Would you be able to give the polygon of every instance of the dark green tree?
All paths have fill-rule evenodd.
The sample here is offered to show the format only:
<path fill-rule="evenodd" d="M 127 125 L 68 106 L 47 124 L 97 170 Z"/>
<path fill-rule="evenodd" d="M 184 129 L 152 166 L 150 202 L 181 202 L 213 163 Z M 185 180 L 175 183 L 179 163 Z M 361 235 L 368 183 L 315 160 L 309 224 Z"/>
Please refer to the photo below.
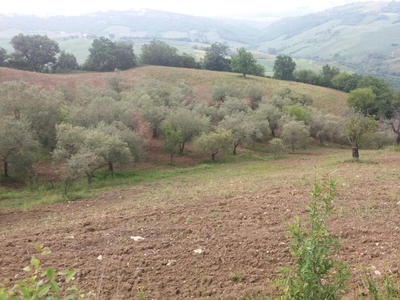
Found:
<path fill-rule="evenodd" d="M 132 45 L 123 42 L 117 43 L 103 37 L 93 40 L 92 46 L 89 50 L 90 54 L 86 61 L 84 65 L 85 70 L 105 72 L 109 71 L 113 71 L 116 69 L 125 70 L 134 67 L 136 63 L 136 59 L 134 54 Z"/>
<path fill-rule="evenodd" d="M 193 68 L 193 69 L 197 68 L 201 68 L 201 67 L 198 62 L 197 63 L 195 59 L 193 56 L 186 53 L 182 53 L 182 54 L 178 56 L 177 63 L 176 67 L 189 68 Z"/>
<path fill-rule="evenodd" d="M 292 80 L 293 78 L 293 72 L 295 71 L 296 65 L 296 64 L 290 56 L 284 55 L 278 55 L 275 61 L 273 69 L 274 73 L 274 78 L 286 80 Z"/>
<path fill-rule="evenodd" d="M 152 40 L 149 44 L 145 44 L 141 46 L 140 63 L 143 64 L 151 65 L 172 66 L 176 66 L 178 62 L 178 49 L 169 45 L 165 42 L 157 40 Z"/>
<path fill-rule="evenodd" d="M 332 87 L 338 90 L 348 92 L 351 90 L 347 90 L 348 82 L 350 79 L 350 75 L 346 72 L 341 72 L 333 77 L 331 81 Z"/>
<path fill-rule="evenodd" d="M 367 106 L 368 114 L 378 116 L 383 116 L 387 118 L 392 118 L 393 112 L 391 104 L 393 100 L 394 95 L 393 91 L 389 86 L 385 80 L 371 75 L 368 75 L 363 77 L 358 81 L 357 88 L 370 88 L 376 96 L 375 101 L 371 102 L 369 108 Z"/>
<path fill-rule="evenodd" d="M 225 45 L 219 43 L 215 43 L 206 49 L 206 51 L 205 56 L 204 56 L 202 64 L 203 69 L 218 71 L 228 71 L 228 73 L 231 69 L 230 64 L 230 59 L 227 58 L 228 52 L 229 47 Z"/>
<path fill-rule="evenodd" d="M 238 72 L 242 73 L 245 78 L 246 74 L 259 75 L 263 76 L 261 69 L 264 66 L 259 65 L 251 52 L 248 52 L 244 47 L 237 49 L 237 54 L 231 57 L 231 68 L 233 72 Z"/>
<path fill-rule="evenodd" d="M 51 65 L 56 63 L 57 59 L 56 56 L 60 51 L 58 43 L 56 41 L 52 40 L 46 36 L 36 35 L 26 35 L 20 34 L 13 37 L 11 43 L 15 52 L 11 56 L 9 63 L 11 67 L 39 72 L 44 72 L 51 69 Z"/>
<path fill-rule="evenodd" d="M 54 65 L 53 69 L 56 71 L 77 70 L 79 67 L 76 58 L 73 54 L 67 53 L 65 51 L 61 51 L 58 59 L 56 64 Z"/>
<path fill-rule="evenodd" d="M 5 66 L 7 58 L 7 52 L 4 48 L 0 47 L 0 67 L 1 67 Z"/>
<path fill-rule="evenodd" d="M 319 84 L 319 80 L 318 76 L 314 71 L 310 70 L 295 70 L 293 74 L 293 79 L 298 82 L 301 82 L 314 85 L 318 85 Z"/>
<path fill-rule="evenodd" d="M 348 95 L 348 99 L 347 99 L 349 107 L 351 107 L 364 114 L 365 115 L 369 114 L 370 115 L 374 113 L 375 111 L 374 107 L 374 103 L 376 99 L 376 95 L 373 92 L 371 88 L 358 88 L 356 89 L 351 91 Z M 371 113 L 370 109 L 373 109 L 372 113 Z"/>
<path fill-rule="evenodd" d="M 340 72 L 339 68 L 335 67 L 333 67 L 327 64 L 323 66 L 320 76 L 320 80 L 319 84 L 326 87 L 332 87 L 332 82 L 331 82 L 334 77 L 340 73 Z"/>

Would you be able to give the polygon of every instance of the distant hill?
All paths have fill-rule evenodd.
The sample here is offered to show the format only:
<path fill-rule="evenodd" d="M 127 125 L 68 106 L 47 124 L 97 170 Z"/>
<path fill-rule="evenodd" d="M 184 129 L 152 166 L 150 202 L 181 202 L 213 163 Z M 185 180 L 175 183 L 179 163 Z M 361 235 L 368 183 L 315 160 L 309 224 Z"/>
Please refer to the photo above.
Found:
<path fill-rule="evenodd" d="M 162 38 L 175 40 L 211 43 L 218 41 L 222 42 L 226 41 L 233 45 L 248 45 L 256 42 L 260 33 L 256 28 L 246 25 L 246 21 L 229 19 L 225 20 L 186 15 L 152 10 L 141 10 L 139 11 L 114 11 L 78 16 L 54 16 L 45 18 L 36 16 L 15 15 L 11 16 L 0 16 L 0 38 L 11 38 L 16 32 L 29 33 L 38 33 L 47 34 L 52 37 L 74 38 L 76 34 L 79 38 L 88 37 L 103 36 L 126 40 L 145 39 L 158 39 Z"/>
<path fill-rule="evenodd" d="M 361 2 L 333 8 L 325 11 L 304 16 L 282 19 L 267 27 L 262 35 L 258 50 L 275 54 L 285 54 L 300 58 L 307 58 L 317 62 L 334 64 L 360 72 L 382 76 L 392 82 L 397 81 L 398 87 L 400 83 L 400 2 Z"/>
<path fill-rule="evenodd" d="M 184 52 L 195 55 L 198 60 L 202 57 L 204 48 L 215 42 L 224 43 L 232 47 L 245 47 L 254 52 L 260 63 L 266 67 L 268 75 L 271 75 L 275 55 L 286 54 L 295 58 L 299 68 L 309 68 L 315 71 L 320 69 L 326 63 L 335 65 L 344 70 L 355 71 L 363 74 L 367 73 L 383 77 L 394 87 L 400 88 L 400 2 L 372 1 L 374 2 L 359 2 L 337 7 L 321 12 L 308 14 L 306 9 L 298 11 L 298 17 L 278 17 L 266 12 L 233 18 L 206 18 L 151 10 L 129 11 L 115 11 L 79 16 L 56 16 L 45 18 L 34 16 L 0 16 L 0 46 L 12 51 L 9 40 L 18 33 L 31 34 L 45 34 L 59 42 L 61 49 L 74 54 L 81 63 L 87 58 L 92 41 L 96 37 L 103 36 L 116 40 L 133 41 L 135 53 L 140 53 L 140 46 L 154 39 L 163 40 Z"/>

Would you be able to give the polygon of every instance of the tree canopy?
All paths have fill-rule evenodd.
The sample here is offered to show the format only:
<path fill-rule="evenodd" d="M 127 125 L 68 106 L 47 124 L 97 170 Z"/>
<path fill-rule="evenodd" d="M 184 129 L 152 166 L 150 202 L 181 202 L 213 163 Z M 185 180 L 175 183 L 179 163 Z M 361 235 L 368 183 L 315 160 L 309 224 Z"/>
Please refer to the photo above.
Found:
<path fill-rule="evenodd" d="M 4 48 L 0 47 L 0 67 L 5 66 L 6 61 L 7 57 L 7 52 Z"/>
<path fill-rule="evenodd" d="M 8 178 L 10 170 L 21 175 L 26 175 L 31 166 L 36 159 L 36 156 L 39 150 L 39 144 L 34 139 L 29 127 L 29 123 L 24 120 L 18 120 L 11 116 L 3 116 L 0 120 L 0 160 L 3 164 L 3 175 Z"/>
<path fill-rule="evenodd" d="M 378 126 L 378 122 L 372 117 L 367 115 L 363 115 L 361 112 L 351 111 L 346 119 L 346 131 L 353 148 L 353 155 L 352 153 L 353 158 L 358 158 L 359 154 L 358 150 L 368 139 L 370 137 L 375 133 Z"/>
<path fill-rule="evenodd" d="M 89 50 L 90 53 L 84 65 L 84 69 L 92 71 L 98 71 L 102 72 L 113 71 L 116 69 L 125 70 L 134 67 L 136 64 L 136 58 L 134 54 L 132 45 L 124 42 L 114 42 L 109 39 L 102 37 L 94 40 L 92 46 Z"/>
<path fill-rule="evenodd" d="M 226 154 L 230 149 L 233 143 L 233 137 L 232 133 L 228 130 L 222 128 L 218 128 L 215 132 L 205 133 L 201 134 L 194 142 L 194 148 L 199 152 L 211 155 L 212 160 L 214 161 L 217 154 Z"/>
<path fill-rule="evenodd" d="M 56 64 L 55 64 L 53 69 L 56 71 L 66 71 L 77 70 L 79 67 L 76 57 L 72 54 L 64 52 L 66 51 L 61 51 Z"/>
<path fill-rule="evenodd" d="M 261 76 L 264 76 L 265 70 L 265 68 L 259 64 L 257 62 L 252 53 L 247 51 L 244 47 L 237 49 L 237 54 L 231 57 L 231 68 L 233 72 L 238 72 L 242 73 L 245 78 L 246 74 Z"/>
<path fill-rule="evenodd" d="M 11 56 L 9 63 L 13 68 L 22 69 L 39 72 L 44 72 L 51 69 L 51 65 L 56 63 L 57 59 L 56 56 L 60 51 L 58 43 L 56 41 L 52 40 L 46 36 L 36 35 L 26 35 L 20 34 L 13 37 L 10 44 L 13 46 L 15 52 Z"/>
<path fill-rule="evenodd" d="M 177 62 L 178 58 L 178 49 L 167 44 L 165 41 L 154 40 L 147 44 L 142 45 L 139 60 L 141 64 L 157 65 L 166 66 L 175 66 Z"/>
<path fill-rule="evenodd" d="M 278 55 L 275 60 L 273 68 L 274 74 L 274 78 L 286 80 L 290 80 L 293 79 L 293 72 L 294 72 L 296 68 L 296 64 L 290 56 L 286 55 Z"/>
<path fill-rule="evenodd" d="M 230 71 L 231 69 L 230 64 L 230 60 L 231 59 L 227 58 L 228 52 L 229 47 L 225 45 L 219 43 L 215 43 L 206 49 L 206 52 L 203 61 L 202 66 L 204 69 L 218 71 Z"/>

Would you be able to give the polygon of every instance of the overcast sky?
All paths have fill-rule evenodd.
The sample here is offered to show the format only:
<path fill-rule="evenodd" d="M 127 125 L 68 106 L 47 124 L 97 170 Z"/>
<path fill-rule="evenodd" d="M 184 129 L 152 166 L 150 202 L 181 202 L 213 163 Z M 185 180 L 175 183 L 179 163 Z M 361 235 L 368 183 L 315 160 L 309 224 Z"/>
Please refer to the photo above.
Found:
<path fill-rule="evenodd" d="M 45 15 L 49 14 L 66 15 L 76 15 L 93 12 L 113 10 L 124 10 L 144 8 L 175 12 L 185 14 L 207 16 L 225 16 L 250 13 L 278 12 L 299 7 L 309 7 L 315 10 L 321 10 L 346 3 L 357 2 L 357 0 L 286 0 L 268 1 L 264 0 L 230 1 L 206 0 L 198 1 L 176 1 L 154 0 L 134 1 L 108 0 L 84 1 L 71 0 L 67 1 L 41 0 L 22 0 L 20 1 L 6 1 L 5 5 L 0 5 L 0 14 L 8 13 L 23 14 L 32 14 Z"/>

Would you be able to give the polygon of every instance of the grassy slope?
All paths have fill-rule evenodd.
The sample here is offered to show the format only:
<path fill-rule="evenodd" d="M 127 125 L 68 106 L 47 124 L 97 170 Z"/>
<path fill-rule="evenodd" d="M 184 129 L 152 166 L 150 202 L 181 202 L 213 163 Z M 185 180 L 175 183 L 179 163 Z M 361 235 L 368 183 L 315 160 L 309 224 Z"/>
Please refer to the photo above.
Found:
<path fill-rule="evenodd" d="M 243 88 L 250 84 L 258 85 L 263 88 L 267 97 L 271 97 L 275 89 L 283 86 L 287 86 L 295 92 L 308 94 L 313 98 L 315 107 L 334 113 L 340 113 L 345 106 L 347 94 L 339 91 L 300 83 L 282 81 L 268 78 L 263 78 L 250 76 L 244 78 L 238 74 L 233 73 L 215 72 L 204 70 L 199 70 L 153 66 L 144 66 L 121 72 L 123 81 L 130 85 L 149 79 L 156 79 L 172 85 L 176 84 L 182 80 L 192 87 L 197 98 L 206 101 L 212 101 L 212 91 L 214 87 L 222 83 L 231 83 Z M 101 88 L 106 88 L 108 79 L 115 75 L 112 73 L 87 73 L 65 74 L 42 74 L 22 71 L 4 68 L 0 68 L 0 82 L 16 80 L 22 80 L 30 83 L 48 88 L 53 87 L 62 82 L 71 85 L 85 84 Z"/>

